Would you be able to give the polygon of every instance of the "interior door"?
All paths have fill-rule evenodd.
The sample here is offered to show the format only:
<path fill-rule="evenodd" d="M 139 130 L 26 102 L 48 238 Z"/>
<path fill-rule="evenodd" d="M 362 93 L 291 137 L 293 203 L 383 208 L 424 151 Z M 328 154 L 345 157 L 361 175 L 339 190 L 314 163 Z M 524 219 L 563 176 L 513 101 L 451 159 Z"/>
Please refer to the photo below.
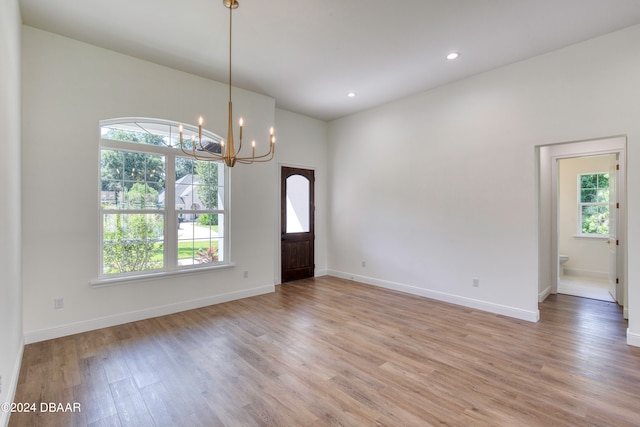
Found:
<path fill-rule="evenodd" d="M 619 282 L 617 255 L 617 251 L 619 243 L 617 236 L 618 208 L 617 187 L 618 163 L 617 156 L 611 156 L 609 167 L 609 237 L 607 241 L 609 250 L 609 287 L 612 298 L 622 305 L 624 293 L 622 288 L 623 284 Z"/>
<path fill-rule="evenodd" d="M 314 276 L 314 242 L 315 238 L 314 229 L 314 214 L 315 210 L 314 199 L 314 170 L 286 167 L 282 167 L 281 182 L 281 282 L 286 282 Z"/>

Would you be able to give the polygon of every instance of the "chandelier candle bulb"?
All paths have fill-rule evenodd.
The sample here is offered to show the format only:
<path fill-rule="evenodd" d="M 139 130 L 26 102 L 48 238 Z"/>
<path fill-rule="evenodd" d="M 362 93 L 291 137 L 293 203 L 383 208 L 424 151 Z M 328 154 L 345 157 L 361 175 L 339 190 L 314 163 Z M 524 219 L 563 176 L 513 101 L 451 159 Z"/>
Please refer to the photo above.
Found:
<path fill-rule="evenodd" d="M 243 124 L 244 122 L 242 116 L 239 120 L 239 136 L 241 142 L 243 137 Z"/>

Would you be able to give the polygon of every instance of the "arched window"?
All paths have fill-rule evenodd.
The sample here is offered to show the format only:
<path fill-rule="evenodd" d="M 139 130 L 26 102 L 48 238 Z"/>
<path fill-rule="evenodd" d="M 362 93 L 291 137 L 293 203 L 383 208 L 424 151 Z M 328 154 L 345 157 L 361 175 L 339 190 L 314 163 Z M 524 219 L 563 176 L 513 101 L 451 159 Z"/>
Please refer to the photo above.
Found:
<path fill-rule="evenodd" d="M 185 271 L 200 267 L 228 265 L 228 230 L 225 223 L 228 194 L 226 187 L 228 170 L 222 162 L 198 161 L 184 155 L 179 147 L 179 123 L 164 120 L 143 118 L 122 118 L 101 121 L 100 156 L 100 235 L 101 249 L 99 277 L 104 280 L 166 272 Z M 203 129 L 203 144 L 219 145 L 221 137 Z M 191 134 L 199 132 L 197 128 L 183 125 L 184 140 L 190 142 Z"/>

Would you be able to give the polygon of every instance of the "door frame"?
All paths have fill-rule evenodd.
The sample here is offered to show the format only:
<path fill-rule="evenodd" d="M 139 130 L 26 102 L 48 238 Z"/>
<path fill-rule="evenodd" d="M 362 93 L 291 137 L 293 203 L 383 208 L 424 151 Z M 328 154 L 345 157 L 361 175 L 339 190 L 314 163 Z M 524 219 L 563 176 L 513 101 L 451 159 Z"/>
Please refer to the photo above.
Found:
<path fill-rule="evenodd" d="M 558 193 L 558 160 L 565 158 L 585 157 L 597 155 L 612 154 L 617 154 L 620 167 L 617 181 L 618 199 L 620 206 L 618 213 L 617 235 L 620 242 L 617 260 L 617 271 L 624 290 L 621 303 L 624 317 L 628 318 L 627 246 L 626 183 L 626 135 L 605 138 L 540 146 L 536 147 L 538 158 L 538 177 L 539 253 L 539 291 L 538 298 L 539 302 L 543 301 L 548 295 L 557 293 L 558 263 L 558 205 L 557 201 Z"/>
<path fill-rule="evenodd" d="M 283 167 L 312 171 L 314 178 L 317 176 L 317 168 L 305 165 L 290 163 L 286 163 L 280 162 L 278 165 L 278 187 L 277 210 L 278 214 L 276 216 L 277 220 L 276 245 L 277 250 L 276 259 L 276 277 L 275 283 L 278 285 L 282 284 L 282 239 L 281 239 L 283 230 L 282 227 L 283 222 L 281 205 L 282 201 L 282 187 Z M 314 196 L 314 201 L 313 208 L 310 213 L 311 217 L 310 220 L 313 225 L 313 229 L 314 247 L 315 245 L 315 228 L 316 220 L 315 197 L 317 188 L 316 187 L 316 179 L 311 183 Z M 315 275 L 316 254 L 314 248 L 314 257 L 313 262 Z"/>

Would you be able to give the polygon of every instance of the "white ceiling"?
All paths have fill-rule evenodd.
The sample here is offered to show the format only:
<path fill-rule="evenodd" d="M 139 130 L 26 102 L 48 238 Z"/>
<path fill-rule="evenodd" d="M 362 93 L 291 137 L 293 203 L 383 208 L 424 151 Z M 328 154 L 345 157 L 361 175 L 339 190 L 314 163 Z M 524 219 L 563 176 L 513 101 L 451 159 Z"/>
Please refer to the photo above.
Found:
<path fill-rule="evenodd" d="M 233 13 L 233 85 L 274 97 L 277 107 L 324 120 L 334 119 L 485 71 L 640 23 L 640 0 L 298 0 L 240 0 L 240 7 Z M 223 82 L 228 82 L 228 11 L 219 0 L 20 0 L 23 23 L 119 52 Z M 461 51 L 460 59 L 448 62 L 444 57 L 451 51 Z M 345 96 L 350 91 L 358 93 L 354 99 Z"/>

